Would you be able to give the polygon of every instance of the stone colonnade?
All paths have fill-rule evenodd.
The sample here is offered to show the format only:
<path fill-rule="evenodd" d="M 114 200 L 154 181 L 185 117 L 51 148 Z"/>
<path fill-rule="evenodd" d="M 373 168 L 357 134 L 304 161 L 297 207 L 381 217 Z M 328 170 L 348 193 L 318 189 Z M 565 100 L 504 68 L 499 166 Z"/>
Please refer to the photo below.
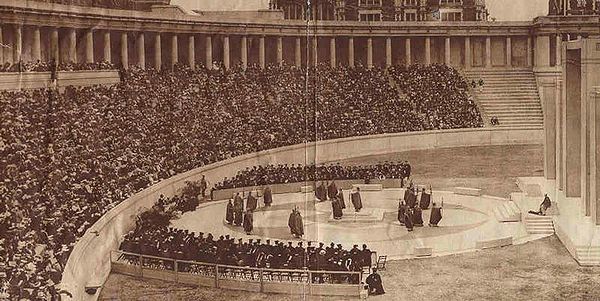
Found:
<path fill-rule="evenodd" d="M 539 52 L 552 52 L 555 46 L 551 36 L 496 35 L 492 36 L 468 35 L 454 35 L 450 32 L 443 35 L 413 36 L 409 35 L 369 36 L 359 35 L 305 36 L 286 36 L 251 34 L 246 35 L 234 34 L 177 33 L 142 31 L 126 31 L 3 24 L 0 30 L 0 43 L 6 46 L 0 53 L 0 63 L 38 60 L 47 61 L 53 59 L 63 62 L 87 63 L 106 61 L 121 64 L 126 67 L 133 65 L 158 68 L 183 63 L 192 66 L 200 64 L 212 68 L 216 62 L 227 69 L 238 63 L 245 68 L 250 63 L 264 68 L 269 64 L 280 64 L 284 62 L 299 66 L 327 63 L 333 66 L 355 66 L 359 64 L 367 67 L 418 64 L 448 64 L 462 69 L 504 67 L 526 68 L 546 64 L 555 65 L 557 60 L 544 61 L 549 55 L 533 55 Z"/>

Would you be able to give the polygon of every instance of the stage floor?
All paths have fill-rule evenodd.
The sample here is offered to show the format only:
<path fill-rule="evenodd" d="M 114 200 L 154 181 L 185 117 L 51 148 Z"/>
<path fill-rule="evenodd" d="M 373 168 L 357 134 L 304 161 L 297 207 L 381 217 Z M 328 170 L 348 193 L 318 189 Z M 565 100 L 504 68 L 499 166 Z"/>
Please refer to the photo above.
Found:
<path fill-rule="evenodd" d="M 508 237 L 513 237 L 513 241 L 526 239 L 528 235 L 523 223 L 499 223 L 494 216 L 493 209 L 504 201 L 492 197 L 459 195 L 445 191 L 433 191 L 434 202 L 444 201 L 443 218 L 438 227 L 428 227 L 430 210 L 423 210 L 424 227 L 416 227 L 412 233 L 397 222 L 397 212 L 398 200 L 403 193 L 403 189 L 388 189 L 374 192 L 361 192 L 365 211 L 383 211 L 383 219 L 379 221 L 355 223 L 351 222 L 343 223 L 331 221 L 331 202 L 316 202 L 313 193 L 294 193 L 274 195 L 272 207 L 260 207 L 254 214 L 254 229 L 252 235 L 246 235 L 241 227 L 231 226 L 224 222 L 225 211 L 227 202 L 222 201 L 203 204 L 194 211 L 183 214 L 180 218 L 172 221 L 173 226 L 182 229 L 187 229 L 194 232 L 212 233 L 216 237 L 228 234 L 235 238 L 289 241 L 307 241 L 342 244 L 346 248 L 365 243 L 380 254 L 386 254 L 392 259 L 413 257 L 415 248 L 424 247 L 432 248 L 435 256 L 462 252 L 475 249 L 477 242 Z M 298 207 L 301 212 L 305 226 L 305 236 L 301 239 L 297 239 L 292 236 L 287 225 L 289 214 L 294 207 Z M 355 214 L 348 197 L 349 192 L 345 191 L 347 207 L 344 211 L 344 219 L 352 219 Z"/>

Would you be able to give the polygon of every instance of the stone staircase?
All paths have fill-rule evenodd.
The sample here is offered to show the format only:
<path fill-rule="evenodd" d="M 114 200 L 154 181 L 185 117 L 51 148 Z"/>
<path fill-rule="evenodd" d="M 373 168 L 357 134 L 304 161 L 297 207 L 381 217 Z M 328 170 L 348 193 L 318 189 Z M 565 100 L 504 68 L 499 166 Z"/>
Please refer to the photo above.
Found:
<path fill-rule="evenodd" d="M 499 222 L 517 222 L 521 221 L 521 212 L 517 205 L 511 201 L 502 203 L 504 204 L 497 206 L 493 209 L 494 214 L 496 218 Z"/>
<path fill-rule="evenodd" d="M 580 265 L 585 266 L 596 266 L 600 264 L 600 247 L 578 247 L 576 248 L 577 254 L 577 260 Z"/>
<path fill-rule="evenodd" d="M 498 118 L 500 124 L 499 127 L 543 127 L 543 114 L 535 76 L 532 70 L 526 69 L 510 69 L 500 70 L 491 69 L 489 70 L 471 70 L 463 72 L 469 81 L 473 80 L 476 82 L 483 78 L 484 83 L 483 87 L 476 86 L 473 90 L 473 94 L 479 105 L 485 122 L 489 125 L 489 121 L 494 116 Z"/>
<path fill-rule="evenodd" d="M 529 234 L 554 234 L 554 229 L 553 220 L 551 216 L 540 216 L 528 213 L 524 213 L 525 216 L 524 221 L 526 229 Z"/>

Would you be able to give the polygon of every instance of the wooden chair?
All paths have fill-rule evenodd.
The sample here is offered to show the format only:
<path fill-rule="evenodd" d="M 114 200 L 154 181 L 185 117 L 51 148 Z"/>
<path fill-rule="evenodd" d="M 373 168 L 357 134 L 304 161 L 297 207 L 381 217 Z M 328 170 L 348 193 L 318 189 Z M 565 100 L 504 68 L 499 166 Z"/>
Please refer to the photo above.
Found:
<path fill-rule="evenodd" d="M 387 255 L 380 255 L 377 260 L 377 264 L 376 266 L 378 270 L 385 270 L 386 268 Z"/>

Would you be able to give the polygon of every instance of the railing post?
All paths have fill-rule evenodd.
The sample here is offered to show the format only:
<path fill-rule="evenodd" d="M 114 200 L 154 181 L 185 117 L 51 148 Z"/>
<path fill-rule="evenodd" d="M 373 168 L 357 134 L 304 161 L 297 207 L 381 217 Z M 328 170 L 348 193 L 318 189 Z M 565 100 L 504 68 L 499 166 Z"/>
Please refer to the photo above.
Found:
<path fill-rule="evenodd" d="M 174 260 L 174 266 L 175 278 L 175 282 L 179 282 L 178 271 L 178 261 L 176 260 Z"/>
<path fill-rule="evenodd" d="M 219 288 L 219 268 L 218 264 L 215 264 L 215 288 Z"/>
<path fill-rule="evenodd" d="M 139 277 L 143 278 L 143 256 L 141 255 L 139 255 Z"/>
<path fill-rule="evenodd" d="M 264 292 L 263 274 L 263 269 L 261 268 L 259 269 L 260 285 L 260 291 L 261 293 Z"/>
<path fill-rule="evenodd" d="M 312 272 L 311 270 L 308 270 L 308 274 L 309 278 L 308 283 L 308 295 L 312 295 L 312 283 L 313 279 Z"/>

